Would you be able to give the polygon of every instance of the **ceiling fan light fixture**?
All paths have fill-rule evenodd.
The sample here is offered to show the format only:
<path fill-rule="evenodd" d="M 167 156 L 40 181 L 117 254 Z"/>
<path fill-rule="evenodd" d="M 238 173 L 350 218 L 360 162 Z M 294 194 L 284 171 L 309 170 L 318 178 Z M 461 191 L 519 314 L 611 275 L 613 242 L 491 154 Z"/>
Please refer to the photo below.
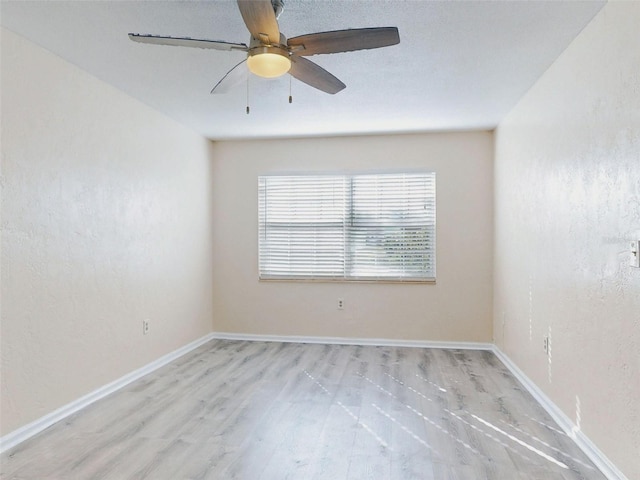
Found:
<path fill-rule="evenodd" d="M 262 46 L 251 49 L 247 61 L 247 65 L 250 71 L 256 75 L 266 78 L 275 78 L 283 75 L 289 71 L 291 67 L 291 61 L 288 52 L 281 48 L 273 46 Z"/>

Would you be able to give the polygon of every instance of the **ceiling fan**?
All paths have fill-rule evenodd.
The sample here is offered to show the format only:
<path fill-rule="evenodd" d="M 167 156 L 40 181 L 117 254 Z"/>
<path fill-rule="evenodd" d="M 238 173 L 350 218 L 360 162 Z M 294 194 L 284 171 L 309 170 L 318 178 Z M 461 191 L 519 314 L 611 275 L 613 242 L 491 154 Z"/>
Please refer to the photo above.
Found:
<path fill-rule="evenodd" d="M 161 36 L 130 33 L 129 38 L 133 41 L 144 43 L 231 51 L 236 50 L 247 52 L 247 57 L 231 69 L 212 89 L 213 94 L 224 93 L 247 77 L 249 71 L 261 77 L 274 78 L 288 73 L 297 79 L 317 89 L 333 95 L 347 86 L 333 75 L 315 63 L 303 57 L 319 54 L 327 54 L 377 48 L 398 44 L 400 40 L 397 27 L 363 28 L 332 31 L 308 34 L 288 39 L 280 32 L 277 20 L 284 7 L 284 0 L 237 0 L 238 7 L 251 36 L 249 44 L 180 37 Z"/>

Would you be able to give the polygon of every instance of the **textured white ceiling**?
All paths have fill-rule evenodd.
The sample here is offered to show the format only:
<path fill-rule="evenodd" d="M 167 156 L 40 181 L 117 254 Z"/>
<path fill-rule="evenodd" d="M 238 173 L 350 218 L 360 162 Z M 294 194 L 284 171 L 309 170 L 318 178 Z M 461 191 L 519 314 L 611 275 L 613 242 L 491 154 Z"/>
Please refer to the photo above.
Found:
<path fill-rule="evenodd" d="M 293 104 L 288 103 L 290 76 L 272 80 L 251 77 L 248 87 L 251 113 L 246 115 L 247 85 L 242 85 L 223 95 L 210 95 L 210 90 L 229 69 L 244 58 L 245 53 L 138 44 L 127 39 L 128 32 L 199 38 L 249 43 L 249 36 L 234 0 L 195 1 L 2 1 L 0 16 L 2 25 L 51 51 L 97 77 L 211 139 L 252 138 L 480 129 L 493 129 L 606 2 L 602 1 L 527 1 L 285 0 L 285 9 L 279 20 L 281 31 L 288 37 L 315 32 L 352 28 L 398 26 L 401 44 L 380 49 L 309 57 L 343 81 L 348 88 L 332 96 L 292 80 Z"/>

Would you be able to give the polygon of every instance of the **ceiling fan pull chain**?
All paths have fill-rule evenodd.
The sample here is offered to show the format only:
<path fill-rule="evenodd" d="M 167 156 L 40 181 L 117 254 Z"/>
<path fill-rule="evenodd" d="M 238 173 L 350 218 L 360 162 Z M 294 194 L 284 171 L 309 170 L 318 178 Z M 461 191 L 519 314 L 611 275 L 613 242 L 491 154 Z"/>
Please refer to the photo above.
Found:
<path fill-rule="evenodd" d="M 290 82 L 289 83 L 289 104 L 293 103 L 292 102 L 292 77 L 290 74 L 289 78 Z"/>
<path fill-rule="evenodd" d="M 246 113 L 247 115 L 250 114 L 249 97 L 249 77 L 247 77 L 246 88 L 246 105 L 247 103 L 246 109 Z"/>

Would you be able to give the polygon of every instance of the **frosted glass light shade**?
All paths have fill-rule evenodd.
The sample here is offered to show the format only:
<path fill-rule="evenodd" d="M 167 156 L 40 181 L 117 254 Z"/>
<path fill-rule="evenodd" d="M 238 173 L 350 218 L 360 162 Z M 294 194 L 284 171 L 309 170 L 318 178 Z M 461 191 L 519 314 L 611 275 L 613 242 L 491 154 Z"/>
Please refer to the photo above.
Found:
<path fill-rule="evenodd" d="M 267 78 L 273 78 L 278 77 L 288 72 L 291 66 L 291 61 L 285 54 L 264 52 L 249 56 L 247 60 L 248 67 L 251 72 L 259 76 Z"/>

